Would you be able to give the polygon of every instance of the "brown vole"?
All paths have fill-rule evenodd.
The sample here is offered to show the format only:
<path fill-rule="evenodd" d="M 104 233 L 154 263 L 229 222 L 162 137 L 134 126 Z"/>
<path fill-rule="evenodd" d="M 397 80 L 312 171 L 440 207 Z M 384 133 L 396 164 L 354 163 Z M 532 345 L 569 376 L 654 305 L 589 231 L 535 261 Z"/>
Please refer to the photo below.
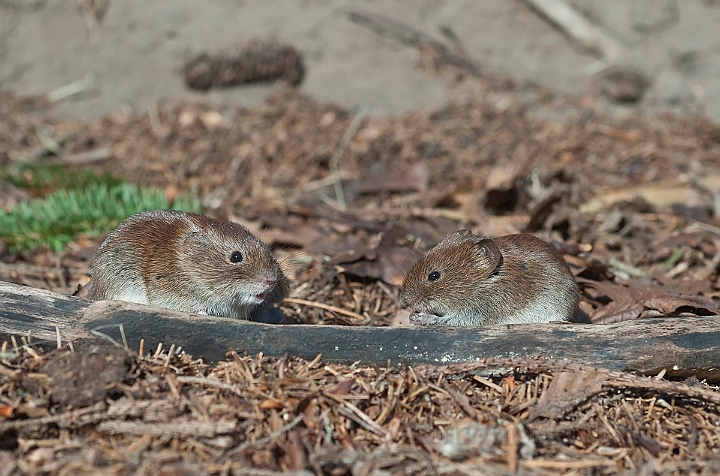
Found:
<path fill-rule="evenodd" d="M 114 299 L 197 313 L 245 319 L 255 310 L 261 310 L 287 297 L 289 285 L 277 262 L 266 245 L 240 224 L 220 221 L 204 216 L 169 210 L 151 210 L 132 216 L 118 226 L 99 247 L 91 263 L 91 279 L 85 294 L 90 299 Z"/>
<path fill-rule="evenodd" d="M 578 292 L 577 285 L 563 257 L 551 245 L 529 234 L 519 234 L 504 236 L 494 239 L 476 235 L 467 230 L 460 230 L 449 234 L 414 265 L 404 281 L 400 297 L 402 304 L 414 309 L 409 321 L 422 325 L 451 325 L 458 326 L 565 321 L 575 320 L 578 309 Z"/>

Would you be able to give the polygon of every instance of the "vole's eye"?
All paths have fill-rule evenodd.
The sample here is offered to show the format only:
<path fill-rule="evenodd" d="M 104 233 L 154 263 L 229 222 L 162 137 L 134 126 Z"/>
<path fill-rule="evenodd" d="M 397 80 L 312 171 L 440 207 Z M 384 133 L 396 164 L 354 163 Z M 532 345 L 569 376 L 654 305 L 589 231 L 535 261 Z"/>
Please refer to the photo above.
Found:
<path fill-rule="evenodd" d="M 441 273 L 437 271 L 433 271 L 429 273 L 428 277 L 428 281 L 432 282 L 436 281 L 440 279 Z"/>
<path fill-rule="evenodd" d="M 241 252 L 237 251 L 233 251 L 230 256 L 229 259 L 231 263 L 239 263 L 243 261 L 243 255 Z"/>

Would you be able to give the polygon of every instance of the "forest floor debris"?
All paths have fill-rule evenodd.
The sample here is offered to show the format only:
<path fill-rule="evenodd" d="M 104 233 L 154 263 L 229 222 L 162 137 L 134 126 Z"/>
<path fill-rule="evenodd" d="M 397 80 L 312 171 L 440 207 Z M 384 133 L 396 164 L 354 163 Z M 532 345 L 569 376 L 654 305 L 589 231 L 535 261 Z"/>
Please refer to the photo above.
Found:
<path fill-rule="evenodd" d="M 99 173 L 110 172 L 131 182 L 161 188 L 170 199 L 181 194 L 197 194 L 207 215 L 243 222 L 273 247 L 296 281 L 292 296 L 283 306 L 289 323 L 395 326 L 401 313 L 396 288 L 416 257 L 450 231 L 464 227 L 493 236 L 523 231 L 536 233 L 562 250 L 582 288 L 581 309 L 594 324 L 665 315 L 692 316 L 716 314 L 720 287 L 720 210 L 720 128 L 703 118 L 668 115 L 607 115 L 593 98 L 560 98 L 539 89 L 523 91 L 530 101 L 516 101 L 505 89 L 479 84 L 475 95 L 435 111 L 418 111 L 392 117 L 367 117 L 332 104 L 321 104 L 286 88 L 255 109 L 234 109 L 171 101 L 144 112 L 118 113 L 87 121 L 51 120 L 43 101 L 0 94 L 0 165 L 22 158 L 35 166 L 49 159 L 96 154 L 104 159 L 81 164 Z M 133 471 L 139 474 L 257 474 L 307 470 L 325 474 L 481 474 L 633 473 L 712 474 L 720 471 L 717 391 L 696 380 L 682 384 L 586 369 L 535 368 L 528 362 L 495 363 L 512 372 L 488 372 L 462 367 L 389 369 L 234 354 L 213 368 L 186 355 L 127 355 L 126 375 L 119 377 L 120 366 L 105 374 L 110 380 L 76 402 L 58 382 L 62 359 L 74 359 L 65 348 L 49 354 L 2 348 L 1 460 L 18 473 L 57 474 Z M 69 294 L 88 279 L 88 262 L 102 238 L 78 237 L 61 254 L 45 249 L 15 255 L 0 249 L 0 279 Z M 49 190 L 0 188 L 0 204 L 15 203 L 22 194 L 43 195 Z M 530 103 L 565 114 L 563 124 L 534 115 Z"/>

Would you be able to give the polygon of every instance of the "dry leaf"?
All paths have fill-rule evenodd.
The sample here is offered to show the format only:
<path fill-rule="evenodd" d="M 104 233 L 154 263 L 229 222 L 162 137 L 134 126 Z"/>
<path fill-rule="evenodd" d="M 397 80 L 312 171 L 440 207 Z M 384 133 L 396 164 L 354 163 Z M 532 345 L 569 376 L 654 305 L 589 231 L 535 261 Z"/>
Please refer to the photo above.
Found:
<path fill-rule="evenodd" d="M 338 383 L 329 388 L 323 390 L 323 393 L 327 394 L 338 395 L 345 395 L 349 393 L 352 388 L 356 383 L 356 379 L 349 379 Z"/>
<path fill-rule="evenodd" d="M 409 170 L 385 175 L 376 175 L 364 177 L 357 180 L 354 184 L 355 189 L 361 193 L 395 192 L 421 191 L 426 190 L 428 183 L 429 173 L 425 164 L 420 163 L 412 166 Z"/>
<path fill-rule="evenodd" d="M 279 401 L 277 399 L 269 398 L 260 403 L 260 408 L 267 409 L 280 409 L 284 408 L 284 405 Z"/>
<path fill-rule="evenodd" d="M 563 372 L 555 374 L 553 379 L 546 391 L 542 394 L 538 402 L 532 409 L 528 418 L 530 422 L 540 417 L 556 420 L 561 418 L 579 404 L 601 391 L 603 382 L 608 379 L 607 373 L 596 371 L 586 372 Z"/>

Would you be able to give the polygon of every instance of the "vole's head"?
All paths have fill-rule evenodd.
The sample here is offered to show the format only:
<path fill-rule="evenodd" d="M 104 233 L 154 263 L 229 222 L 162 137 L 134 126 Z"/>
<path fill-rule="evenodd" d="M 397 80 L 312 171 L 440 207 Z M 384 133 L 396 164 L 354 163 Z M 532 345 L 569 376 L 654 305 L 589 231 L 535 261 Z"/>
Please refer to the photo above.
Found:
<path fill-rule="evenodd" d="M 411 307 L 415 314 L 430 315 L 440 318 L 452 314 L 467 306 L 468 299 L 477 299 L 478 293 L 491 292 L 497 273 L 503 262 L 503 257 L 495 241 L 489 238 L 473 235 L 469 230 L 460 230 L 449 234 L 435 247 L 416 263 L 405 278 L 400 295 L 401 302 L 404 306 Z"/>
<path fill-rule="evenodd" d="M 256 304 L 262 302 L 271 291 L 282 276 L 278 263 L 267 246 L 242 225 L 235 223 L 217 221 L 206 217 L 193 216 L 194 223 L 202 226 L 194 226 L 181 238 L 178 251 L 185 273 L 189 279 L 193 279 L 214 293 L 228 299 L 235 299 L 246 304 Z"/>

